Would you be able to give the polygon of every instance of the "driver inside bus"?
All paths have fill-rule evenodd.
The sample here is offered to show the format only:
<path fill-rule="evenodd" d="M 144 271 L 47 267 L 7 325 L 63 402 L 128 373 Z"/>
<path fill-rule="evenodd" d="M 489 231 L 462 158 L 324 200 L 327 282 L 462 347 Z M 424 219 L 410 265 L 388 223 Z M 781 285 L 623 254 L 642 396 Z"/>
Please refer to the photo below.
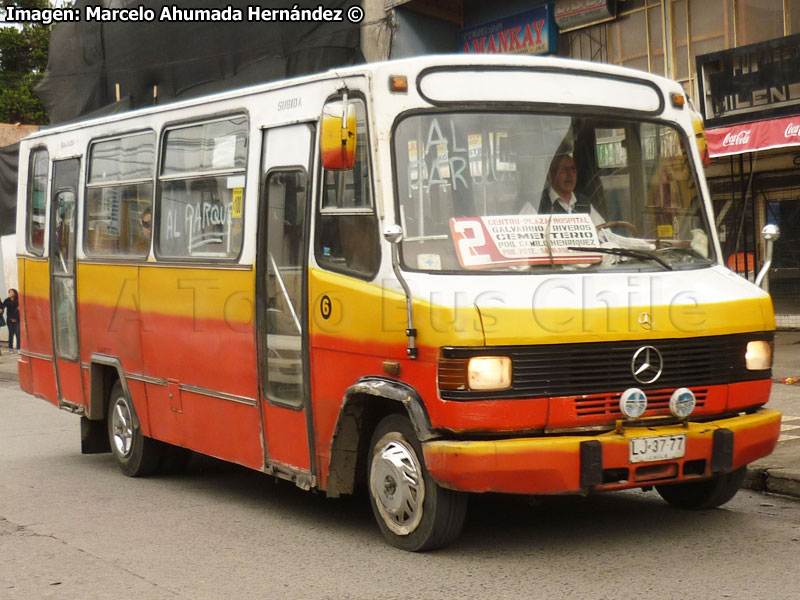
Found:
<path fill-rule="evenodd" d="M 588 197 L 575 191 L 577 180 L 577 171 L 574 160 L 571 155 L 563 153 L 554 155 L 548 173 L 548 185 L 543 192 L 539 205 L 538 214 L 558 214 L 589 213 L 593 222 L 596 227 L 606 221 L 592 205 Z"/>

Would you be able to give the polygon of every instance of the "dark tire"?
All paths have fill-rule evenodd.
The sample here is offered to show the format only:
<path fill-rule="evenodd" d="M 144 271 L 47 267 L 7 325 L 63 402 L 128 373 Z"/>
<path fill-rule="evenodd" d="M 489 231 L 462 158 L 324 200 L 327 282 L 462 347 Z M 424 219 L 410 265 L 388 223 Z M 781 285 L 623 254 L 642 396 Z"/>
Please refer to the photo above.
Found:
<path fill-rule="evenodd" d="M 368 490 L 373 513 L 384 536 L 395 547 L 409 551 L 431 550 L 451 544 L 459 535 L 465 519 L 467 504 L 467 495 L 442 488 L 432 478 L 425 467 L 421 445 L 409 420 L 405 416 L 394 414 L 386 417 L 378 424 L 372 437 L 367 467 Z"/>
<path fill-rule="evenodd" d="M 663 499 L 673 506 L 684 509 L 708 509 L 720 506 L 732 499 L 741 487 L 745 477 L 745 467 L 732 472 L 715 476 L 711 479 L 695 482 L 664 485 L 657 485 L 656 489 Z"/>
<path fill-rule="evenodd" d="M 107 418 L 109 440 L 112 454 L 123 474 L 132 477 L 145 476 L 153 473 L 158 469 L 162 459 L 163 451 L 163 445 L 156 440 L 143 436 L 133 403 L 126 395 L 119 381 L 113 386 L 109 399 Z"/>

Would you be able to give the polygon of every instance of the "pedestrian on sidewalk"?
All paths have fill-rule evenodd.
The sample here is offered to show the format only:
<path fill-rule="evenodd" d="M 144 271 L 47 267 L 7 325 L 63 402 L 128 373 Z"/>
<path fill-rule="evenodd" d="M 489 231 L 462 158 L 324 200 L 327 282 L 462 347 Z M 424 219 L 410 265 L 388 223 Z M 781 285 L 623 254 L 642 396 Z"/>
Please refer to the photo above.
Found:
<path fill-rule="evenodd" d="M 8 297 L 3 301 L 2 306 L 5 312 L 5 318 L 9 333 L 8 336 L 8 346 L 10 352 L 15 352 L 13 344 L 14 338 L 16 336 L 16 350 L 18 353 L 20 346 L 20 325 L 19 304 L 18 293 L 16 289 L 12 288 L 8 290 Z"/>

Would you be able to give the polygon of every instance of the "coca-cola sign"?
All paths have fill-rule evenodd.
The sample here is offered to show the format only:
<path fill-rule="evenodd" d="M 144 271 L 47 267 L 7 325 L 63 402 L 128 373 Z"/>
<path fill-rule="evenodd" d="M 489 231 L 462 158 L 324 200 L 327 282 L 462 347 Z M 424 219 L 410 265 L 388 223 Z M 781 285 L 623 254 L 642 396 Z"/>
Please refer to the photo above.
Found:
<path fill-rule="evenodd" d="M 796 124 L 790 122 L 787 126 L 784 133 L 784 137 L 788 139 L 789 138 L 796 137 L 800 138 L 800 123 Z"/>
<path fill-rule="evenodd" d="M 749 143 L 750 137 L 750 130 L 745 130 L 737 132 L 729 132 L 724 138 L 722 144 L 724 147 L 733 146 L 740 146 Z"/>
<path fill-rule="evenodd" d="M 800 146 L 800 118 L 795 116 L 763 121 L 757 121 L 750 124 L 706 129 L 706 135 L 709 152 L 712 157 L 783 147 Z"/>

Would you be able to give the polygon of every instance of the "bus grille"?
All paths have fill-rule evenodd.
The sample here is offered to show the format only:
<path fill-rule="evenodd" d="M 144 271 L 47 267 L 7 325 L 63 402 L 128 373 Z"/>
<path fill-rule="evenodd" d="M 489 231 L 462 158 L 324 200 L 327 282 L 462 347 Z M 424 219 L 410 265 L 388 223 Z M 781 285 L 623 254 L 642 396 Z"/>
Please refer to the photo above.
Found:
<path fill-rule="evenodd" d="M 600 394 L 576 397 L 574 401 L 576 413 L 579 418 L 603 417 L 618 418 L 623 418 L 619 405 L 621 393 L 613 394 Z M 647 394 L 647 410 L 644 416 L 669 414 L 669 401 L 673 390 L 658 390 Z M 707 388 L 690 388 L 695 395 L 696 401 L 696 409 L 702 409 L 705 405 L 708 392 Z"/>
<path fill-rule="evenodd" d="M 445 359 L 465 359 L 479 355 L 510 356 L 513 362 L 512 387 L 508 390 L 489 392 L 460 389 L 440 389 L 441 398 L 459 400 L 502 398 L 525 398 L 584 395 L 609 395 L 635 386 L 645 391 L 673 389 L 680 387 L 703 387 L 771 378 L 771 370 L 748 371 L 745 364 L 745 350 L 748 342 L 754 340 L 773 340 L 773 333 L 765 332 L 679 339 L 627 340 L 623 341 L 521 346 L 498 346 L 474 348 L 443 348 L 440 356 Z M 643 346 L 651 346 L 659 351 L 663 360 L 663 369 L 659 378 L 651 384 L 643 384 L 634 378 L 632 370 L 633 355 Z"/>

